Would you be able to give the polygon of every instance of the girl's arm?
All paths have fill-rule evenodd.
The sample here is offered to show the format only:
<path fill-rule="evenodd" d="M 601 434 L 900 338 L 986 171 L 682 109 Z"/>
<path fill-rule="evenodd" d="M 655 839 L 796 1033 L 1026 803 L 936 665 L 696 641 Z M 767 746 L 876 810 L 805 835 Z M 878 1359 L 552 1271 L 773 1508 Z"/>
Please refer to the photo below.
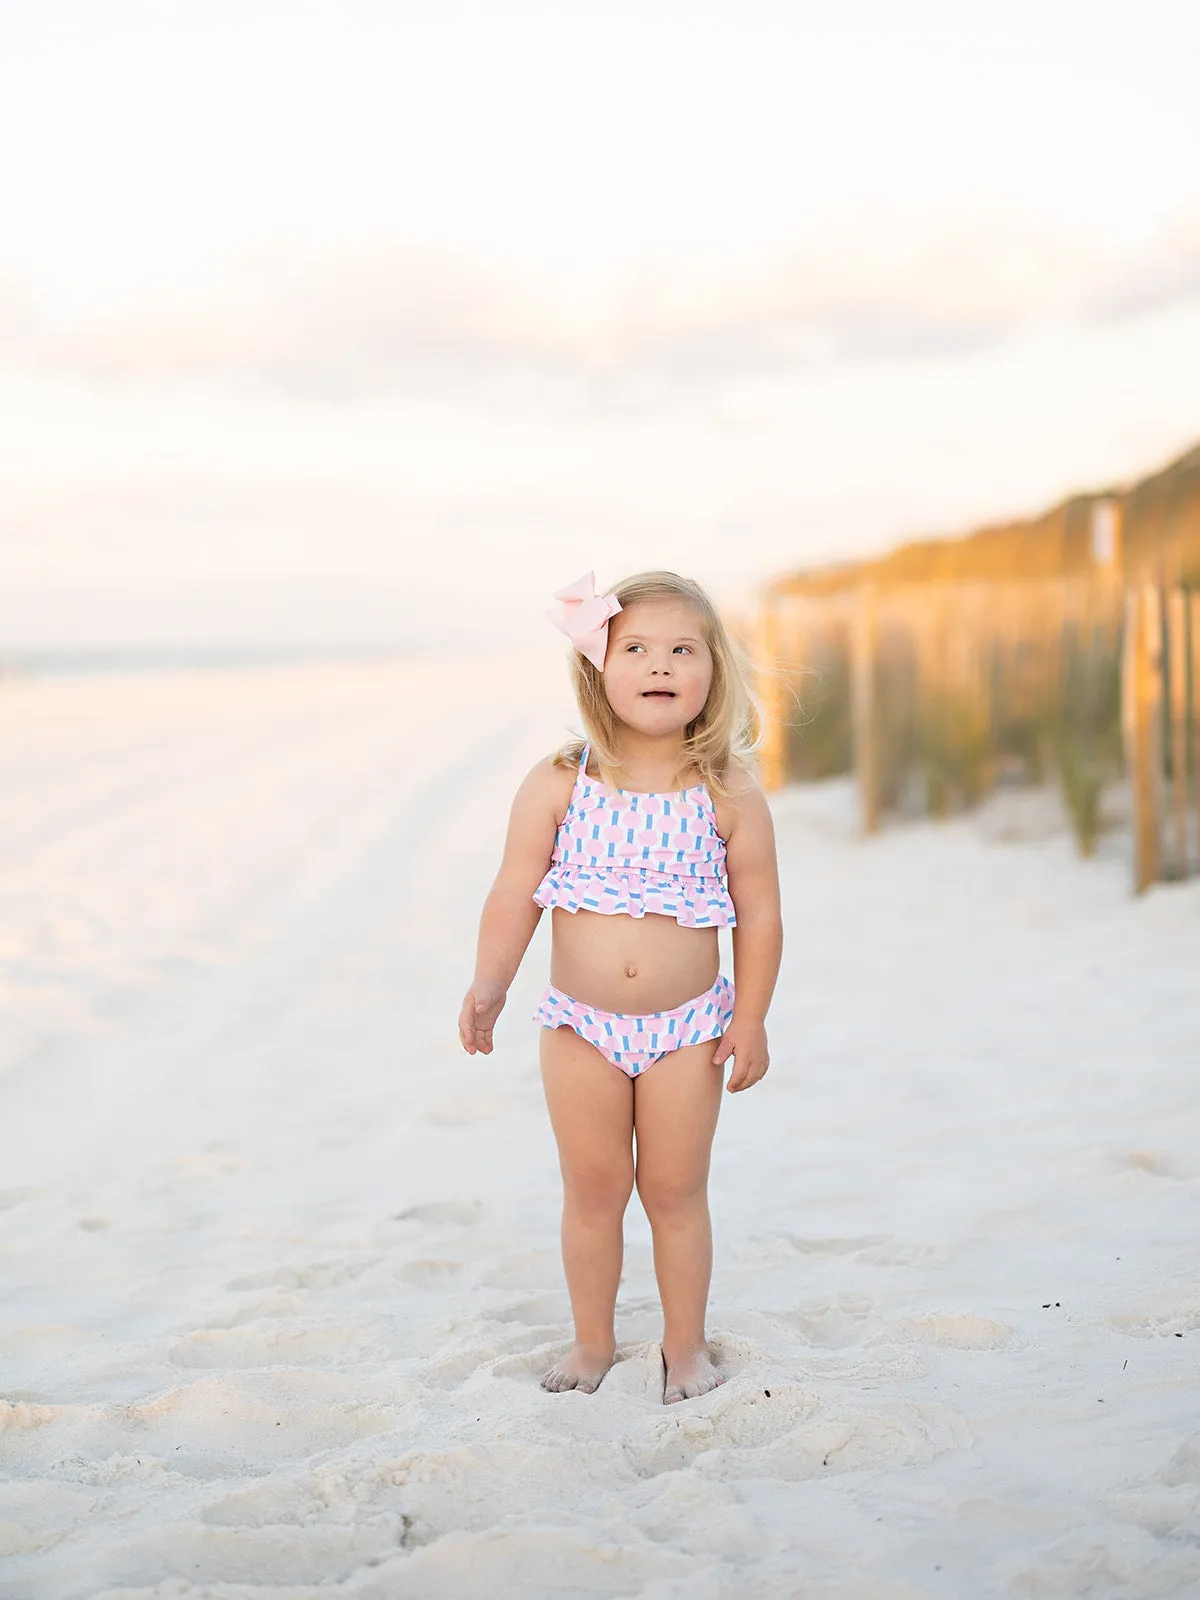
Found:
<path fill-rule="evenodd" d="M 726 869 L 737 920 L 732 932 L 734 959 L 734 1016 L 713 1059 L 722 1064 L 732 1053 L 735 1065 L 726 1088 L 734 1093 L 760 1080 L 769 1065 L 765 1021 L 779 972 L 783 940 L 779 882 L 772 815 L 762 790 L 752 778 L 736 795 L 736 814 L 726 842 Z"/>
<path fill-rule="evenodd" d="M 543 911 L 531 898 L 548 867 L 559 822 L 558 812 L 564 780 L 563 771 L 546 759 L 538 762 L 522 782 L 513 801 L 501 865 L 481 912 L 474 980 L 463 1002 L 459 1020 L 460 1041 L 469 1053 L 491 1053 L 493 1027 Z"/>

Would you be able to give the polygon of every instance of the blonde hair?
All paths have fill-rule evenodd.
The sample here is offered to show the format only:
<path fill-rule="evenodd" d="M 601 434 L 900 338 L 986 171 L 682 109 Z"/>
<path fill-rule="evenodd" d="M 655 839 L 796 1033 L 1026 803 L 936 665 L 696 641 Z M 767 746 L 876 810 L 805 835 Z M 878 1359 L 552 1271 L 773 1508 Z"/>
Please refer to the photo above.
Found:
<path fill-rule="evenodd" d="M 723 796 L 729 793 L 729 781 L 739 767 L 748 770 L 764 738 L 763 716 L 754 684 L 754 664 L 741 644 L 731 637 L 711 599 L 696 581 L 669 571 L 650 571 L 624 578 L 610 590 L 624 608 L 642 600 L 665 599 L 685 602 L 695 609 L 712 658 L 712 678 L 704 708 L 684 729 L 683 771 L 694 766 L 710 789 Z M 602 674 L 587 657 L 572 647 L 569 653 L 569 666 L 574 694 L 587 739 L 573 739 L 552 755 L 554 765 L 578 765 L 585 742 L 592 745 L 603 781 L 611 787 L 618 768 L 618 719 L 606 696 Z"/>

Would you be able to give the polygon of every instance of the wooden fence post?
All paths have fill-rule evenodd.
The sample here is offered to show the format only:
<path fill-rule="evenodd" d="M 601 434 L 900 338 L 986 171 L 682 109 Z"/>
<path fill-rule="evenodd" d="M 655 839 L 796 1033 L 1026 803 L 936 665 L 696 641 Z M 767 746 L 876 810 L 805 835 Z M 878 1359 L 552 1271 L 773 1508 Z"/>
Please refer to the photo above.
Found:
<path fill-rule="evenodd" d="M 1126 739 L 1126 757 L 1133 802 L 1134 860 L 1134 890 L 1140 894 L 1160 878 L 1159 793 L 1161 777 L 1161 634 L 1159 592 L 1153 584 L 1143 583 L 1127 591 L 1123 670 L 1123 720 Z"/>
<path fill-rule="evenodd" d="M 756 655 L 759 668 L 758 685 L 763 717 L 763 741 L 758 754 L 760 780 L 765 791 L 774 791 L 783 788 L 787 774 L 787 722 L 781 678 L 779 611 L 779 596 L 769 585 L 762 594 L 757 620 Z"/>
<path fill-rule="evenodd" d="M 851 652 L 852 712 L 854 759 L 859 789 L 862 832 L 868 834 L 877 831 L 879 824 L 879 751 L 875 677 L 877 646 L 877 624 L 874 588 L 867 584 L 857 591 L 852 626 Z"/>
<path fill-rule="evenodd" d="M 1187 878 L 1189 866 L 1188 773 L 1189 760 L 1188 715 L 1187 597 L 1179 584 L 1173 584 L 1166 597 L 1167 643 L 1167 676 L 1171 747 L 1172 872 L 1180 879 Z"/>

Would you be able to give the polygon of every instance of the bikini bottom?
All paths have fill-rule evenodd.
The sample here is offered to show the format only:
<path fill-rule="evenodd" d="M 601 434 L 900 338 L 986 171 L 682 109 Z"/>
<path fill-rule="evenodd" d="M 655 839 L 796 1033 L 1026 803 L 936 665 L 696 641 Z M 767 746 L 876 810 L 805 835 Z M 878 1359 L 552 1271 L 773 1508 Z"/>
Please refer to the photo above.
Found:
<path fill-rule="evenodd" d="M 733 1015 L 734 987 L 731 980 L 720 974 L 712 986 L 700 995 L 676 1007 L 643 1015 L 607 1011 L 585 1005 L 550 983 L 545 989 L 533 1020 L 550 1029 L 569 1025 L 579 1036 L 596 1047 L 615 1066 L 633 1078 L 672 1050 L 721 1037 L 728 1027 Z"/>

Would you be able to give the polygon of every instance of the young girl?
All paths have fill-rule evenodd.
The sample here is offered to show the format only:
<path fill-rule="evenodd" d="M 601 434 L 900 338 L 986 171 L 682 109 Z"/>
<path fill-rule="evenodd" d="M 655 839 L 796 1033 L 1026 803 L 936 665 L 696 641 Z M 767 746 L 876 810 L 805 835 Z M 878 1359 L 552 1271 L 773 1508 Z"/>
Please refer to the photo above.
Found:
<path fill-rule="evenodd" d="M 734 1059 L 727 1089 L 738 1092 L 761 1080 L 769 1062 L 765 1022 L 783 947 L 772 816 L 747 763 L 756 747 L 757 717 L 748 670 L 705 592 L 690 579 L 662 571 L 639 574 L 596 597 L 591 574 L 555 594 L 562 606 L 551 617 L 573 641 L 570 672 L 586 736 L 537 763 L 521 783 L 512 806 L 502 863 L 482 911 L 475 975 L 458 1018 L 466 1051 L 491 1053 L 494 1026 L 543 908 L 553 908 L 551 978 L 539 1005 L 541 1071 L 563 1179 L 562 1252 L 576 1335 L 572 1348 L 540 1380 L 546 1389 L 595 1391 L 615 1357 L 614 1313 L 623 1251 L 623 1216 L 635 1182 L 651 1226 L 655 1268 L 663 1309 L 664 1402 L 701 1395 L 724 1381 L 706 1344 L 705 1317 L 713 1251 L 706 1183 L 726 1061 Z M 735 985 L 720 972 L 717 928 L 732 927 Z"/>

